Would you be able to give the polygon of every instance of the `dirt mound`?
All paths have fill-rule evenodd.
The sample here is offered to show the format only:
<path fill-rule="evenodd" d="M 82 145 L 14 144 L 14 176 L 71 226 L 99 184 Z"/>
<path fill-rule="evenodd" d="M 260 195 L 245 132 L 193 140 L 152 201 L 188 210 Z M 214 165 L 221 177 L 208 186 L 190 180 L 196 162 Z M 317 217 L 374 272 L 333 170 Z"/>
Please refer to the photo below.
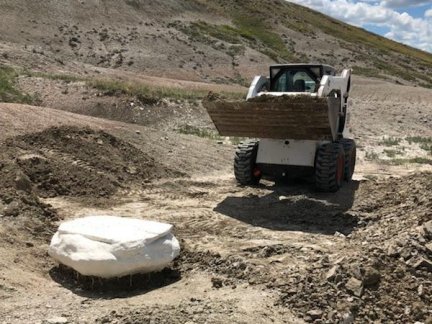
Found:
<path fill-rule="evenodd" d="M 10 157 L 4 151 L 0 153 L 1 160 L 0 161 L 0 215 L 15 217 L 19 215 L 33 217 L 43 219 L 57 219 L 57 214 L 51 207 L 51 206 L 40 201 L 38 197 L 33 191 L 31 181 L 13 162 Z"/>
<path fill-rule="evenodd" d="M 234 288 L 245 281 L 250 285 L 262 285 L 267 289 L 278 292 L 280 298 L 278 304 L 293 310 L 307 322 L 321 321 L 351 323 L 357 319 L 365 321 L 387 321 L 403 323 L 421 321 L 429 323 L 432 319 L 432 242 L 432 173 L 424 173 L 397 179 L 390 179 L 377 182 L 371 181 L 363 184 L 357 193 L 357 202 L 348 213 L 358 220 L 356 227 L 347 235 L 338 232 L 334 235 L 340 240 L 334 253 L 328 254 L 319 250 L 305 256 L 305 246 L 289 246 L 280 244 L 256 246 L 244 249 L 238 253 L 222 256 L 218 253 L 197 251 L 184 246 L 178 264 L 184 272 L 193 269 L 199 269 L 210 272 L 214 275 L 212 282 L 215 289 L 225 286 Z M 306 268 L 293 267 L 288 270 L 277 266 L 287 256 L 307 259 Z"/>
<path fill-rule="evenodd" d="M 139 185 L 151 180 L 176 174 L 174 172 L 155 161 L 152 157 L 129 144 L 113 136 L 102 131 L 95 131 L 88 128 L 81 128 L 64 126 L 51 128 L 39 133 L 21 136 L 8 140 L 5 146 L 10 158 L 15 158 L 16 168 L 24 173 L 35 187 L 35 191 L 42 197 L 54 197 L 59 195 L 72 196 L 106 197 L 112 195 L 119 188 L 135 184 Z"/>
<path fill-rule="evenodd" d="M 288 286 L 280 286 L 282 293 L 281 301 L 284 305 L 298 309 L 307 321 L 313 321 L 318 317 L 332 322 L 360 318 L 365 321 L 388 320 L 392 322 L 406 322 L 425 321 L 429 323 L 432 319 L 432 282 L 432 268 L 430 242 L 431 237 L 426 230 L 432 219 L 432 174 L 426 173 L 374 183 L 368 183 L 361 187 L 357 204 L 351 212 L 359 218 L 359 227 L 352 234 L 345 238 L 346 242 L 343 249 L 330 258 L 324 255 L 308 269 L 306 276 L 290 275 Z"/>

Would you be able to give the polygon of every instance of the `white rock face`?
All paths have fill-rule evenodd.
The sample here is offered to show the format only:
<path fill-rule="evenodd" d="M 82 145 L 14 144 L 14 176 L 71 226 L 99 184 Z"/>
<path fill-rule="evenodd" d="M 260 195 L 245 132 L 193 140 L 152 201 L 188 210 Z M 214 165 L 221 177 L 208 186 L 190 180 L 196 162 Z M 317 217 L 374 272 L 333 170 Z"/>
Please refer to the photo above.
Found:
<path fill-rule="evenodd" d="M 172 225 L 151 221 L 111 216 L 89 216 L 62 223 L 52 239 L 48 252 L 50 256 L 60 263 L 72 268 L 83 275 L 107 278 L 119 277 L 137 273 L 144 273 L 162 270 L 180 253 L 179 241 L 171 234 Z"/>

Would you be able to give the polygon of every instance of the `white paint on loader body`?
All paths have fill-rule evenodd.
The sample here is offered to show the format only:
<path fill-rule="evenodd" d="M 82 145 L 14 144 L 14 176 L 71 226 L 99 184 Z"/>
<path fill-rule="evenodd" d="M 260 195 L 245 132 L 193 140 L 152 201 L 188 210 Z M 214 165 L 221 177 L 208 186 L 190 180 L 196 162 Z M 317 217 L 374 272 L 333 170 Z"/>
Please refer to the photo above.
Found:
<path fill-rule="evenodd" d="M 301 166 L 314 167 L 315 161 L 315 156 L 318 146 L 326 142 L 307 140 L 288 140 L 266 139 L 260 139 L 256 163 L 269 164 Z"/>

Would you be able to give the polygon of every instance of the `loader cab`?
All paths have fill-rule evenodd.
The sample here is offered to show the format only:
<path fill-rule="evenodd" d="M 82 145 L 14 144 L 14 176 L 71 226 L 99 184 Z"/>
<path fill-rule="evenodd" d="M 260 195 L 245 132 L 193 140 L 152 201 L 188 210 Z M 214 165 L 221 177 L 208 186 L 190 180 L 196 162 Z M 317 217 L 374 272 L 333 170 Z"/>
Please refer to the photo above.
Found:
<path fill-rule="evenodd" d="M 276 65 L 270 66 L 270 92 L 307 93 L 316 93 L 319 87 L 321 79 L 324 75 L 335 75 L 336 71 L 333 67 L 326 65 L 296 64 L 286 64 L 282 65 Z"/>

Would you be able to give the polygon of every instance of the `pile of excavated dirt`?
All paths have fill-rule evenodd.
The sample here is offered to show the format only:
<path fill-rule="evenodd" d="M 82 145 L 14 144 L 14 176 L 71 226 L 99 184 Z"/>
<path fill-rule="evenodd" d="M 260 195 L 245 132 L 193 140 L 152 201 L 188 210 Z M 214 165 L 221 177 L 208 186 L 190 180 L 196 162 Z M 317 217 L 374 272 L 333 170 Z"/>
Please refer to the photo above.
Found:
<path fill-rule="evenodd" d="M 60 220 L 57 212 L 52 206 L 41 201 L 33 188 L 33 185 L 29 178 L 23 173 L 14 161 L 14 156 L 8 155 L 12 152 L 0 146 L 0 253 L 2 256 L 1 265 L 2 271 L 10 270 L 11 264 L 11 258 L 17 267 L 43 269 L 47 269 L 52 263 L 46 259 L 46 252 L 39 248 L 49 242 L 55 230 L 55 221 Z"/>
<path fill-rule="evenodd" d="M 2 148 L 4 157 L 9 160 L 9 164 L 13 170 L 9 170 L 10 173 L 21 173 L 29 188 L 33 188 L 36 193 L 42 197 L 69 196 L 108 197 L 114 193 L 120 188 L 126 188 L 132 185 L 141 185 L 151 180 L 175 175 L 176 173 L 155 161 L 152 157 L 133 146 L 113 136 L 102 131 L 95 131 L 91 129 L 64 126 L 51 128 L 36 134 L 25 135 L 9 139 Z"/>
<path fill-rule="evenodd" d="M 59 219 L 57 212 L 50 205 L 43 202 L 39 197 L 78 196 L 88 199 L 108 197 L 113 194 L 120 188 L 127 188 L 134 185 L 141 185 L 150 180 L 170 176 L 176 173 L 158 163 L 148 155 L 133 146 L 106 133 L 85 128 L 67 127 L 55 127 L 39 133 L 26 135 L 8 139 L 0 148 L 0 221 L 0 225 L 7 229 L 3 238 L 6 241 L 16 242 L 16 238 L 21 237 L 24 241 L 29 239 L 28 233 L 31 232 L 33 238 L 47 242 L 55 231 L 54 221 Z"/>
<path fill-rule="evenodd" d="M 404 323 L 419 321 L 432 324 L 432 173 L 424 173 L 405 177 L 365 183 L 357 192 L 356 203 L 348 213 L 358 220 L 356 228 L 349 234 L 336 233 L 341 242 L 330 255 L 318 251 L 315 255 L 308 256 L 308 268 L 276 273 L 273 266 L 266 267 L 256 260 L 264 260 L 281 255 L 298 255 L 305 249 L 300 246 L 266 245 L 249 248 L 233 255 L 223 256 L 213 252 L 201 252 L 185 246 L 176 266 L 186 272 L 196 268 L 213 273 L 213 287 L 217 289 L 223 286 L 233 287 L 246 282 L 251 285 L 262 285 L 267 289 L 278 292 L 280 298 L 278 304 L 294 311 L 307 322 L 332 323 L 336 322 L 351 323 L 356 320 L 369 321 L 386 321 Z"/>
<path fill-rule="evenodd" d="M 50 205 L 43 203 L 36 194 L 33 189 L 33 185 L 29 178 L 24 174 L 13 160 L 13 157 L 9 156 L 7 151 L 0 149 L 0 215 L 8 217 L 25 216 L 42 219 L 49 219 L 53 220 L 57 219 L 57 215 Z"/>
<path fill-rule="evenodd" d="M 37 133 L 7 139 L 0 147 L 0 253 L 5 261 L 12 258 L 18 267 L 31 267 L 47 272 L 54 262 L 46 256 L 44 245 L 48 244 L 56 229 L 56 223 L 60 218 L 58 213 L 51 205 L 44 203 L 40 197 L 72 196 L 96 202 L 115 193 L 120 188 L 129 188 L 142 185 L 151 180 L 161 177 L 167 177 L 178 174 L 159 164 L 150 156 L 131 145 L 104 132 L 72 127 L 56 127 Z M 53 278 L 62 281 L 54 270 L 50 272 Z"/>

